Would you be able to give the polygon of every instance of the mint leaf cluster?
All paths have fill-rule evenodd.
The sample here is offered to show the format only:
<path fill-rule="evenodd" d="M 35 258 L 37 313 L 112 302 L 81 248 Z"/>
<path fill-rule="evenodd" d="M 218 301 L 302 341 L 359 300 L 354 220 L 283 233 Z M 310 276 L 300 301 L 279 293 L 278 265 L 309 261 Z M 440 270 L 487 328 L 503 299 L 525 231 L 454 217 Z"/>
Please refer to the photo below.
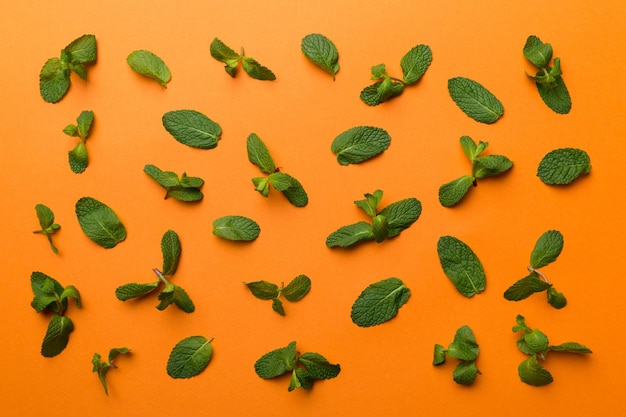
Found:
<path fill-rule="evenodd" d="M 110 369 L 116 369 L 117 367 L 114 363 L 114 359 L 120 355 L 124 355 L 130 353 L 130 349 L 124 347 L 119 348 L 114 348 L 110 349 L 108 356 L 108 360 L 106 362 L 101 359 L 101 355 L 98 353 L 94 353 L 92 360 L 93 367 L 92 371 L 98 374 L 99 379 L 103 386 L 106 395 L 108 395 L 108 388 L 106 380 L 106 375 Z"/>
<path fill-rule="evenodd" d="M 212 356 L 213 348 L 211 344 L 213 338 L 207 339 L 206 337 L 198 335 L 185 338 L 177 343 L 171 351 L 168 360 L 166 368 L 168 375 L 175 379 L 186 378 L 190 378 L 197 375 L 203 371 L 208 365 Z"/>
<path fill-rule="evenodd" d="M 282 282 L 280 286 L 264 280 L 253 281 L 244 283 L 255 297 L 264 300 L 272 300 L 272 309 L 279 314 L 285 316 L 285 311 L 280 296 L 282 295 L 287 301 L 294 302 L 298 301 L 304 297 L 309 291 L 311 286 L 311 282 L 310 278 L 303 274 L 296 277 L 285 286 Z"/>
<path fill-rule="evenodd" d="M 192 313 L 196 307 L 183 288 L 169 282 L 169 278 L 176 272 L 181 254 L 181 244 L 177 233 L 172 230 L 168 230 L 164 234 L 161 240 L 161 248 L 163 259 L 162 270 L 153 267 L 153 271 L 157 277 L 156 281 L 149 283 L 131 283 L 120 286 L 115 290 L 116 297 L 121 301 L 125 301 L 136 298 L 142 297 L 155 291 L 163 284 L 164 286 L 159 293 L 157 297 L 160 302 L 156 308 L 160 310 L 166 309 L 170 304 L 174 304 L 186 313 Z"/>
<path fill-rule="evenodd" d="M 243 48 L 239 54 L 225 44 L 217 38 L 214 38 L 210 46 L 210 53 L 213 58 L 225 64 L 225 70 L 231 77 L 235 77 L 240 63 L 246 73 L 251 77 L 258 80 L 266 80 L 271 81 L 276 79 L 276 77 L 270 69 L 262 65 L 252 58 L 245 55 Z"/>
<path fill-rule="evenodd" d="M 256 190 L 265 197 L 269 197 L 270 185 L 275 189 L 282 192 L 291 204 L 297 207 L 305 207 L 308 203 L 308 195 L 298 180 L 290 175 L 282 172 L 277 168 L 273 159 L 271 156 L 267 147 L 257 134 L 251 133 L 247 139 L 247 153 L 249 161 L 258 167 L 265 174 L 269 175 L 265 177 L 257 177 L 251 178 Z"/>
<path fill-rule="evenodd" d="M 471 248 L 459 239 L 452 236 L 442 236 L 438 241 L 437 246 L 437 250 L 441 265 L 446 275 L 451 280 L 458 292 L 467 297 L 470 297 L 485 290 L 486 284 L 486 276 L 482 264 Z"/>
<path fill-rule="evenodd" d="M 53 103 L 60 101 L 67 92 L 70 86 L 71 82 L 70 76 L 72 72 L 76 73 L 79 77 L 85 80 L 87 79 L 87 69 L 86 65 L 95 61 L 97 57 L 96 40 L 94 35 L 83 35 L 73 41 L 61 50 L 60 57 L 55 57 L 48 59 L 42 68 L 39 75 L 39 81 L 40 95 L 46 102 Z"/>
<path fill-rule="evenodd" d="M 373 240 L 379 243 L 385 240 L 396 236 L 409 227 L 419 218 L 422 209 L 420 201 L 414 198 L 408 198 L 393 203 L 380 210 L 378 208 L 383 196 L 383 191 L 377 190 L 370 194 L 366 192 L 364 200 L 358 200 L 353 202 L 371 217 L 371 223 L 363 221 L 342 227 L 329 235 L 326 240 L 326 246 L 330 248 L 335 247 L 348 247 L 364 241 Z"/>
<path fill-rule="evenodd" d="M 475 381 L 477 375 L 482 373 L 477 368 L 475 363 L 479 353 L 479 346 L 476 341 L 473 331 L 469 326 L 465 325 L 456 330 L 453 342 L 449 344 L 447 350 L 443 345 L 435 344 L 434 349 L 433 365 L 437 366 L 446 363 L 446 355 L 451 358 L 460 360 L 453 372 L 453 380 L 457 383 L 463 385 L 469 385 Z"/>
<path fill-rule="evenodd" d="M 555 289 L 544 274 L 539 269 L 555 261 L 561 252 L 563 247 L 564 240 L 562 234 L 556 230 L 549 230 L 542 234 L 537 241 L 530 257 L 530 264 L 527 268 L 530 273 L 529 275 L 517 281 L 504 292 L 504 298 L 510 301 L 518 301 L 527 298 L 534 293 L 546 291 L 548 303 L 552 306 L 558 309 L 565 307 L 567 303 L 566 297 Z"/>
<path fill-rule="evenodd" d="M 517 315 L 516 319 L 517 325 L 512 328 L 513 333 L 522 332 L 516 343 L 520 351 L 527 355 L 531 355 L 527 359 L 520 363 L 518 367 L 518 373 L 521 381 L 534 386 L 541 386 L 549 384 L 554 381 L 550 372 L 544 368 L 539 361 L 545 361 L 547 353 L 551 351 L 560 352 L 582 354 L 591 354 L 592 352 L 589 348 L 576 342 L 568 342 L 557 345 L 550 345 L 547 335 L 546 335 L 538 329 L 533 329 L 527 326 L 525 322 L 525 318 L 521 315 Z"/>
<path fill-rule="evenodd" d="M 75 206 L 75 212 L 81 228 L 87 237 L 97 244 L 107 249 L 113 248 L 126 238 L 126 228 L 117 215 L 110 207 L 96 199 L 91 197 L 83 197 L 78 200 Z"/>
<path fill-rule="evenodd" d="M 167 84 L 171 78 L 171 72 L 165 63 L 161 58 L 150 51 L 146 50 L 135 50 L 127 56 L 126 60 L 131 69 L 139 74 L 155 80 L 160 85 L 165 88 L 167 88 Z"/>
<path fill-rule="evenodd" d="M 256 361 L 254 365 L 255 372 L 260 378 L 267 379 L 278 377 L 287 373 L 291 372 L 291 377 L 288 392 L 298 388 L 309 390 L 313 387 L 314 381 L 335 378 L 340 372 L 340 365 L 330 363 L 325 357 L 318 353 L 312 352 L 299 353 L 296 349 L 296 343 L 294 340 L 285 347 L 274 350 L 265 354 Z"/>
<path fill-rule="evenodd" d="M 313 33 L 305 36 L 301 41 L 301 49 L 304 55 L 312 62 L 331 75 L 334 81 L 336 73 L 339 71 L 340 66 L 338 62 L 338 52 L 333 42 L 324 35 Z"/>
<path fill-rule="evenodd" d="M 70 167 L 74 173 L 80 173 L 84 172 L 88 165 L 88 155 L 86 145 L 86 140 L 89 135 L 94 118 L 94 114 L 93 111 L 82 111 L 77 120 L 77 124 L 70 124 L 63 129 L 63 132 L 69 136 L 78 137 L 80 140 L 74 148 L 74 149 L 68 152 L 69 162 Z"/>
<path fill-rule="evenodd" d="M 31 307 L 38 313 L 51 313 L 52 316 L 41 346 L 41 355 L 45 357 L 53 357 L 61 353 L 66 347 L 68 343 L 70 334 L 74 328 L 72 320 L 65 315 L 68 305 L 68 298 L 75 298 L 77 308 L 81 306 L 81 300 L 79 292 L 74 286 L 70 285 L 64 287 L 55 279 L 41 272 L 32 272 L 30 280 L 34 297 L 31 303 Z"/>
<path fill-rule="evenodd" d="M 591 167 L 589 155 L 583 150 L 574 148 L 561 148 L 551 151 L 543 157 L 538 166 L 537 175 L 544 184 L 551 185 L 565 185 L 569 184 L 583 174 L 587 174 L 591 172 Z"/>
<path fill-rule="evenodd" d="M 555 112 L 561 114 L 567 114 L 571 110 L 572 102 L 568 90 L 562 77 L 562 72 L 559 58 L 554 58 L 552 66 L 549 65 L 553 55 L 553 50 L 551 44 L 542 42 L 537 36 L 531 35 L 527 39 L 523 49 L 523 53 L 526 59 L 532 63 L 538 70 L 535 75 L 527 74 L 536 84 L 540 96 L 546 105 Z"/>
<path fill-rule="evenodd" d="M 491 124 L 497 121 L 504 113 L 504 108 L 500 100 L 481 84 L 474 80 L 463 77 L 456 77 L 448 80 L 448 90 L 451 97 L 458 107 L 468 116 L 476 121 L 487 124 Z"/>
<path fill-rule="evenodd" d="M 370 106 L 375 106 L 400 95 L 404 90 L 405 86 L 411 85 L 417 83 L 424 74 L 432 62 L 432 52 L 429 46 L 420 44 L 413 48 L 402 57 L 400 64 L 402 71 L 402 79 L 391 77 L 387 72 L 385 64 L 374 65 L 371 69 L 371 78 L 375 83 L 364 88 L 360 93 L 360 97 L 363 102 Z"/>
<path fill-rule="evenodd" d="M 461 136 L 460 143 L 462 148 L 472 165 L 472 170 L 471 175 L 465 175 L 441 186 L 439 189 L 439 201 L 443 207 L 451 207 L 460 202 L 467 193 L 471 186 L 477 186 L 477 180 L 487 177 L 498 175 L 508 170 L 513 166 L 513 161 L 502 155 L 489 155 L 479 156 L 487 148 L 489 144 L 481 141 L 477 144 L 468 136 Z"/>
<path fill-rule="evenodd" d="M 198 177 L 188 177 L 184 171 L 181 176 L 171 171 L 163 171 L 154 165 L 148 164 L 144 166 L 143 171 L 166 190 L 164 199 L 171 197 L 177 200 L 185 202 L 193 202 L 203 200 L 203 194 L 200 189 L 204 184 L 204 180 Z"/>
<path fill-rule="evenodd" d="M 58 253 L 57 247 L 53 244 L 52 240 L 52 236 L 61 226 L 55 222 L 54 214 L 51 209 L 46 206 L 42 204 L 37 204 L 35 207 L 36 212 L 41 229 L 33 231 L 33 233 L 37 233 L 44 234 L 47 238 L 53 252 L 56 254 Z"/>
<path fill-rule="evenodd" d="M 396 316 L 399 310 L 408 300 L 411 294 L 410 289 L 399 278 L 391 277 L 372 284 L 362 291 L 353 304 L 351 311 L 351 318 L 354 323 L 361 327 L 369 327 L 381 324 L 390 320 Z"/>

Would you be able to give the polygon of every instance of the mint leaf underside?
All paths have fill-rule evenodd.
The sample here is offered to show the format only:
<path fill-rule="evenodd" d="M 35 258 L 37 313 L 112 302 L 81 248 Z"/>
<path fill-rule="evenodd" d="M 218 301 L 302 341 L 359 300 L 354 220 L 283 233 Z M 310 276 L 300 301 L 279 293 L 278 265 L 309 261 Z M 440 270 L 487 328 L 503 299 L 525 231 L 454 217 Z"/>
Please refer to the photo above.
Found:
<path fill-rule="evenodd" d="M 208 339 L 203 336 L 192 336 L 179 341 L 174 347 L 171 352 L 166 367 L 168 375 L 173 378 L 189 378 L 197 375 L 203 371 L 208 365 L 212 356 L 213 349 L 211 343 L 213 339 Z"/>
<path fill-rule="evenodd" d="M 385 322 L 390 320 L 397 315 L 398 311 L 407 301 L 410 296 L 410 290 L 400 279 L 392 277 L 369 285 L 359 296 L 353 304 L 351 312 L 351 318 L 354 323 L 362 327 L 371 327 Z"/>
<path fill-rule="evenodd" d="M 171 74 L 169 69 L 165 63 L 161 58 L 150 51 L 146 50 L 136 50 L 127 56 L 126 60 L 132 70 L 140 74 L 155 80 L 163 87 L 166 87 L 171 78 Z"/>
<path fill-rule="evenodd" d="M 590 159 L 588 155 L 584 150 L 573 148 L 560 148 L 550 152 L 543 157 L 538 166 L 537 175 L 543 183 L 550 185 L 565 185 L 569 184 L 583 174 L 588 174 L 591 170 Z"/>
<path fill-rule="evenodd" d="M 335 79 L 335 75 L 339 70 L 340 66 L 338 62 L 338 52 L 333 42 L 325 36 L 321 34 L 309 34 L 304 37 L 301 42 L 301 49 L 303 53 L 308 59 L 328 73 Z"/>
<path fill-rule="evenodd" d="M 81 228 L 87 237 L 99 245 L 108 249 L 114 247 L 126 238 L 126 229 L 125 227 L 112 209 L 103 203 L 91 197 L 83 197 L 76 202 L 75 211 Z"/>
<path fill-rule="evenodd" d="M 391 138 L 386 130 L 381 128 L 368 126 L 359 126 L 347 130 L 336 137 L 332 143 L 331 150 L 337 158 L 337 161 L 342 165 L 356 164 L 367 160 L 376 156 L 384 151 L 389 147 Z"/>
<path fill-rule="evenodd" d="M 451 97 L 460 109 L 469 117 L 479 122 L 490 124 L 498 120 L 503 114 L 504 108 L 501 102 L 489 91 L 479 83 L 468 78 L 460 77 L 456 77 L 448 80 L 448 90 Z"/>
<path fill-rule="evenodd" d="M 211 149 L 217 147 L 222 131 L 220 125 L 213 121 L 203 114 L 194 110 L 174 110 L 164 114 L 162 118 L 163 127 L 179 142 L 188 146 L 203 149 Z"/>
<path fill-rule="evenodd" d="M 224 216 L 213 221 L 213 234 L 224 239 L 236 241 L 251 241 L 256 239 L 260 233 L 260 226 L 253 220 L 243 216 Z"/>
<path fill-rule="evenodd" d="M 486 284 L 486 279 L 483 267 L 479 259 L 468 245 L 453 236 L 443 236 L 438 240 L 437 249 L 441 265 L 445 273 L 452 282 L 459 293 L 467 297 L 471 297 L 476 294 L 484 291 Z"/>

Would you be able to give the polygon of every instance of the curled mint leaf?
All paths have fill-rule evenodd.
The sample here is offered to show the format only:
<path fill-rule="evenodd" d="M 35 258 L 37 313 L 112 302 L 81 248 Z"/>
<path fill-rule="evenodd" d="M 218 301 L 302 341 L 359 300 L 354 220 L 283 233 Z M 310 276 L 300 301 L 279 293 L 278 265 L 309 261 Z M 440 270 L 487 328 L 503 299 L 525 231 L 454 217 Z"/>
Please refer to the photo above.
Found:
<path fill-rule="evenodd" d="M 210 53 L 212 57 L 219 61 L 224 63 L 226 72 L 233 78 L 236 74 L 236 70 L 238 66 L 241 56 L 217 38 L 214 38 L 210 46 Z"/>
<path fill-rule="evenodd" d="M 504 114 L 504 108 L 501 102 L 488 90 L 479 83 L 471 79 L 463 77 L 456 77 L 448 80 L 448 90 L 451 97 L 460 109 L 469 117 L 479 122 L 490 124 L 498 120 Z"/>
<path fill-rule="evenodd" d="M 537 36 L 531 35 L 527 39 L 525 44 L 523 48 L 523 53 L 526 58 L 534 65 L 538 68 L 546 67 L 552 58 L 553 51 L 551 45 L 546 43 L 543 43 Z"/>
<path fill-rule="evenodd" d="M 591 170 L 590 159 L 588 155 L 584 150 L 573 148 L 560 148 L 552 151 L 545 155 L 540 162 L 537 171 L 537 175 L 543 183 L 550 185 L 566 185 L 571 183 L 582 174 L 588 174 Z"/>
<path fill-rule="evenodd" d="M 338 62 L 338 52 L 333 42 L 324 35 L 313 33 L 305 36 L 301 42 L 301 49 L 304 55 L 312 62 L 321 68 L 332 76 L 334 81 L 336 75 L 339 70 L 340 66 Z"/>
<path fill-rule="evenodd" d="M 154 165 L 148 164 L 142 170 L 166 190 L 165 199 L 171 197 L 177 200 L 185 202 L 193 202 L 203 200 L 203 194 L 200 189 L 204 184 L 204 180 L 198 177 L 188 177 L 185 172 L 179 177 L 176 173 L 169 171 L 163 171 Z"/>
<path fill-rule="evenodd" d="M 155 80 L 163 87 L 166 87 L 171 78 L 171 74 L 169 69 L 165 63 L 161 58 L 150 51 L 146 50 L 136 50 L 129 54 L 126 59 L 128 64 L 132 70 L 140 74 Z"/>
<path fill-rule="evenodd" d="M 279 287 L 275 284 L 262 280 L 258 280 L 260 281 L 246 282 L 244 283 L 250 290 L 254 296 L 260 299 L 264 300 L 268 300 L 276 298 L 279 296 Z"/>
<path fill-rule="evenodd" d="M 94 119 L 94 115 L 93 111 L 84 110 L 78 117 L 76 125 L 70 124 L 63 129 L 63 132 L 70 136 L 79 137 L 80 140 L 77 144 L 74 149 L 68 152 L 69 165 L 74 173 L 80 173 L 84 172 L 88 165 L 88 155 L 86 145 L 85 146 L 86 140 L 90 133 L 91 128 Z"/>
<path fill-rule="evenodd" d="M 453 372 L 453 380 L 457 383 L 463 385 L 469 385 L 474 382 L 477 376 L 480 372 L 477 368 L 474 361 L 463 361 L 458 364 Z"/>
<path fill-rule="evenodd" d="M 450 357 L 465 361 L 473 361 L 478 357 L 479 351 L 479 347 L 477 343 L 473 332 L 469 326 L 465 325 L 456 330 L 453 342 L 448 345 L 447 354 Z"/>
<path fill-rule="evenodd" d="M 575 342 L 566 342 L 559 345 L 553 346 L 549 346 L 549 350 L 559 352 L 571 353 L 588 354 L 592 353 L 591 349 L 579 343 Z"/>
<path fill-rule="evenodd" d="M 251 133 L 247 139 L 247 152 L 249 161 L 260 168 L 263 173 L 270 174 L 276 172 L 276 167 L 267 147 L 259 137 L 255 133 Z"/>
<path fill-rule="evenodd" d="M 213 338 L 208 339 L 203 336 L 191 336 L 180 341 L 176 344 L 170 353 L 166 367 L 168 375 L 173 378 L 190 378 L 199 374 L 207 367 L 212 356 L 213 348 L 211 344 Z"/>
<path fill-rule="evenodd" d="M 518 374 L 522 382 L 534 386 L 544 386 L 553 382 L 553 378 L 550 372 L 545 369 L 537 360 L 537 355 L 533 355 L 518 365 Z"/>
<path fill-rule="evenodd" d="M 559 292 L 553 287 L 547 289 L 547 295 L 548 303 L 555 308 L 560 309 L 567 305 L 567 300 L 563 293 Z"/>
<path fill-rule="evenodd" d="M 85 171 L 88 165 L 88 156 L 87 149 L 84 142 L 78 142 L 73 150 L 68 152 L 68 159 L 71 170 L 75 173 L 79 174 Z"/>
<path fill-rule="evenodd" d="M 434 346 L 433 355 L 433 360 L 432 365 L 436 366 L 440 365 L 446 362 L 446 350 L 444 346 L 439 344 L 435 344 Z"/>
<path fill-rule="evenodd" d="M 99 201 L 91 197 L 83 197 L 76 202 L 75 209 L 76 215 L 81 228 L 87 237 L 99 245 L 108 249 L 114 247 L 126 238 L 126 229 L 116 214 L 110 207 Z"/>
<path fill-rule="evenodd" d="M 203 114 L 194 110 L 174 110 L 164 114 L 162 118 L 163 127 L 179 142 L 188 146 L 203 149 L 211 149 L 217 147 L 222 131 L 220 125 L 213 121 Z"/>
<path fill-rule="evenodd" d="M 224 239 L 236 241 L 251 241 L 256 239 L 260 233 L 260 226 L 253 220 L 243 216 L 234 216 L 224 216 L 213 221 L 213 234 Z"/>
<path fill-rule="evenodd" d="M 420 217 L 422 208 L 420 201 L 415 198 L 408 198 L 390 204 L 382 209 L 379 214 L 387 219 L 387 231 L 386 238 L 391 238 L 396 236 L 409 227 Z"/>
<path fill-rule="evenodd" d="M 351 320 L 357 325 L 363 327 L 368 327 L 375 326 L 390 320 L 397 315 L 400 308 L 407 302 L 411 292 L 407 286 L 398 278 L 393 277 L 369 285 L 359 296 L 353 304 L 351 312 Z"/>
<path fill-rule="evenodd" d="M 36 212 L 41 229 L 33 231 L 33 233 L 40 233 L 46 236 L 51 248 L 54 253 L 58 253 L 58 250 L 52 241 L 52 236 L 56 231 L 60 229 L 60 225 L 54 222 L 55 219 L 52 210 L 48 207 L 42 204 L 37 204 L 35 207 Z"/>
<path fill-rule="evenodd" d="M 437 245 L 437 249 L 441 265 L 446 275 L 451 280 L 458 292 L 467 297 L 471 297 L 485 290 L 486 283 L 486 279 L 483 267 L 480 261 L 471 248 L 466 244 L 460 240 L 452 236 L 441 236 Z"/>
<path fill-rule="evenodd" d="M 386 150 L 389 147 L 391 138 L 387 131 L 381 128 L 369 126 L 359 126 L 347 130 L 336 137 L 332 143 L 331 150 L 336 157 L 338 162 L 342 165 L 356 164 L 370 159 Z"/>
<path fill-rule="evenodd" d="M 554 77 L 553 83 L 543 83 L 537 82 L 536 85 L 540 96 L 544 102 L 550 109 L 559 114 L 567 114 L 571 111 L 572 103 L 571 98 L 565 82 L 561 76 Z M 547 66 L 546 71 L 551 71 L 554 69 Z M 543 75 L 541 71 L 536 76 Z"/>
<path fill-rule="evenodd" d="M 92 373 L 93 372 L 97 373 L 100 381 L 103 386 L 106 395 L 108 395 L 108 388 L 106 380 L 106 376 L 109 370 L 117 368 L 117 367 L 113 362 L 114 359 L 121 354 L 126 354 L 130 353 L 130 349 L 124 347 L 120 348 L 114 348 L 109 351 L 108 361 L 101 361 L 101 354 L 95 353 L 91 362 L 93 365 Z"/>

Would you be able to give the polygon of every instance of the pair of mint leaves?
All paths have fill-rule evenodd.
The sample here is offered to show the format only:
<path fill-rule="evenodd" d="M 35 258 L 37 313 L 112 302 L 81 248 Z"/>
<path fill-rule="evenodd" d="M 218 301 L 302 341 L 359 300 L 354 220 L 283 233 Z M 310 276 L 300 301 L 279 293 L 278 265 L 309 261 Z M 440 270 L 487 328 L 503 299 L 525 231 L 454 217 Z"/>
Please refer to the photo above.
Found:
<path fill-rule="evenodd" d="M 131 283 L 119 286 L 115 291 L 116 297 L 121 301 L 125 301 L 136 298 L 142 297 L 153 292 L 163 284 L 164 288 L 159 293 L 157 297 L 160 302 L 156 308 L 160 310 L 166 309 L 169 305 L 174 304 L 186 313 L 190 313 L 195 310 L 195 306 L 191 299 L 183 288 L 169 282 L 168 278 L 170 278 L 177 270 L 182 248 L 178 234 L 172 230 L 168 230 L 163 235 L 161 241 L 161 249 L 163 261 L 161 271 L 154 267 L 153 271 L 157 277 L 156 282 L 146 283 Z"/>
<path fill-rule="evenodd" d="M 93 111 L 85 110 L 77 117 L 77 124 L 70 124 L 63 129 L 63 132 L 69 136 L 74 137 L 78 137 L 79 141 L 75 147 L 70 151 L 68 153 L 69 164 L 71 169 L 74 173 L 80 173 L 84 172 L 88 165 L 88 155 L 86 145 L 86 140 L 90 133 L 94 117 Z"/>
<path fill-rule="evenodd" d="M 475 381 L 477 375 L 481 373 L 477 368 L 475 363 L 479 353 L 479 346 L 476 341 L 473 331 L 469 326 L 465 325 L 456 330 L 453 341 L 449 344 L 447 350 L 443 345 L 435 344 L 432 363 L 435 367 L 446 363 L 446 356 L 460 360 L 453 372 L 453 380 L 457 383 L 463 385 L 469 385 Z"/>
<path fill-rule="evenodd" d="M 276 79 L 275 74 L 268 68 L 262 65 L 254 59 L 245 55 L 243 48 L 241 48 L 241 53 L 236 52 L 217 38 L 214 38 L 210 45 L 210 53 L 213 58 L 225 64 L 225 70 L 231 77 L 235 77 L 240 63 L 245 72 L 251 77 L 258 80 L 263 80 L 272 81 Z"/>
<path fill-rule="evenodd" d="M 244 282 L 247 287 L 256 298 L 263 300 L 272 300 L 272 309 L 277 313 L 284 316 L 285 312 L 283 304 L 280 299 L 281 295 L 288 301 L 295 302 L 300 300 L 310 291 L 311 281 L 309 277 L 303 274 L 298 276 L 291 280 L 285 287 L 283 282 L 280 287 L 273 283 L 263 280 Z"/>
<path fill-rule="evenodd" d="M 193 202 L 202 200 L 204 195 L 200 189 L 204 184 L 203 178 L 187 176 L 184 171 L 181 176 L 171 171 L 164 171 L 152 164 L 148 164 L 144 166 L 143 171 L 154 180 L 162 187 L 166 190 L 164 199 L 173 198 L 180 201 L 187 202 Z"/>
<path fill-rule="evenodd" d="M 420 201 L 414 198 L 408 198 L 392 203 L 381 210 L 377 209 L 383 197 L 383 191 L 377 190 L 372 193 L 365 193 L 365 199 L 353 201 L 356 205 L 371 217 L 371 223 L 363 221 L 342 227 L 329 235 L 326 240 L 326 246 L 330 248 L 335 247 L 348 247 L 365 241 L 374 240 L 379 243 L 388 238 L 393 238 L 409 227 L 419 218 L 422 209 Z"/>
<path fill-rule="evenodd" d="M 35 207 L 36 212 L 41 229 L 33 231 L 33 233 L 39 233 L 45 235 L 48 241 L 53 252 L 56 254 L 58 253 L 58 248 L 53 244 L 52 239 L 52 235 L 62 227 L 57 223 L 55 223 L 55 218 L 54 214 L 50 208 L 42 204 L 37 204 Z"/>
<path fill-rule="evenodd" d="M 335 378 L 340 372 L 340 365 L 330 363 L 325 357 L 318 353 L 312 352 L 301 353 L 297 351 L 295 340 L 284 347 L 273 350 L 263 355 L 255 362 L 254 367 L 256 373 L 260 378 L 267 379 L 275 378 L 291 372 L 291 377 L 288 392 L 298 388 L 302 388 L 306 390 L 310 390 L 316 380 L 322 380 Z"/>

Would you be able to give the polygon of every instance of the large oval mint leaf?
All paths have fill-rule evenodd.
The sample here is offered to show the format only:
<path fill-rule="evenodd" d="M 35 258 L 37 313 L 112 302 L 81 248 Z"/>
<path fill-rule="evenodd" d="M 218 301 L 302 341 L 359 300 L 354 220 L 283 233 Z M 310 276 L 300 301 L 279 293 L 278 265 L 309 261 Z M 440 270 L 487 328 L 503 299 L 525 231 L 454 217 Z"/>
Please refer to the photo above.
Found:
<path fill-rule="evenodd" d="M 336 156 L 338 162 L 342 165 L 346 165 L 363 162 L 383 152 L 389 147 L 391 138 L 387 131 L 381 128 L 368 126 L 359 126 L 347 130 L 336 137 L 331 146 L 331 150 Z"/>
<path fill-rule="evenodd" d="M 407 198 L 388 205 L 378 215 L 383 216 L 387 219 L 387 238 L 394 237 L 404 230 L 411 226 L 420 216 L 422 208 L 420 201 L 415 198 Z"/>
<path fill-rule="evenodd" d="M 146 50 L 136 50 L 127 56 L 127 62 L 133 71 L 157 81 L 161 86 L 166 87 L 171 78 L 170 70 L 162 59 L 150 51 Z"/>
<path fill-rule="evenodd" d="M 550 230 L 545 232 L 540 236 L 535 245 L 531 254 L 530 261 L 530 265 L 534 268 L 541 268 L 555 261 L 561 252 L 563 247 L 564 241 L 562 234 L 556 230 Z"/>
<path fill-rule="evenodd" d="M 552 151 L 545 155 L 540 162 L 538 167 L 537 174 L 541 181 L 549 185 L 565 185 L 570 183 L 583 174 L 588 174 L 591 170 L 590 159 L 588 155 L 584 150 L 572 148 L 560 148 Z"/>
<path fill-rule="evenodd" d="M 439 202 L 445 207 L 451 207 L 457 204 L 467 193 L 475 180 L 471 175 L 465 175 L 441 186 L 438 192 Z"/>
<path fill-rule="evenodd" d="M 335 80 L 335 74 L 339 71 L 338 52 L 333 42 L 325 36 L 320 34 L 309 34 L 304 37 L 301 42 L 301 50 L 306 57 L 325 71 L 332 75 Z"/>
<path fill-rule="evenodd" d="M 77 201 L 75 208 L 75 212 L 82 230 L 92 241 L 105 248 L 112 248 L 122 241 L 126 238 L 126 229 L 116 214 L 111 208 L 99 201 L 91 197 L 83 197 Z"/>
<path fill-rule="evenodd" d="M 309 277 L 303 274 L 296 277 L 283 288 L 281 292 L 284 297 L 289 301 L 293 302 L 297 301 L 301 299 L 309 292 L 311 285 L 311 281 Z"/>
<path fill-rule="evenodd" d="M 167 364 L 167 374 L 173 378 L 189 378 L 198 375 L 207 367 L 212 355 L 212 345 L 210 344 L 213 339 L 208 339 L 202 336 L 193 336 L 184 339 L 177 343 L 171 352 Z"/>
<path fill-rule="evenodd" d="M 41 354 L 45 357 L 54 357 L 63 351 L 66 347 L 68 343 L 70 334 L 73 330 L 73 323 L 67 316 L 54 315 L 52 317 L 43 340 L 41 348 Z"/>
<path fill-rule="evenodd" d="M 247 139 L 247 152 L 249 161 L 258 166 L 263 173 L 272 174 L 276 169 L 275 164 L 270 154 L 268 149 L 262 140 L 255 133 L 251 133 Z"/>
<path fill-rule="evenodd" d="M 220 138 L 222 131 L 220 125 L 216 123 L 200 112 L 193 110 L 176 110 L 165 113 L 162 118 L 163 127 L 178 141 L 188 146 L 204 149 L 211 149 L 216 147 Z"/>
<path fill-rule="evenodd" d="M 161 240 L 161 249 L 163 258 L 162 275 L 167 276 L 174 274 L 177 268 L 182 248 L 178 234 L 172 230 L 167 230 L 164 234 Z"/>
<path fill-rule="evenodd" d="M 544 386 L 553 382 L 553 378 L 549 371 L 548 371 L 540 364 L 538 362 L 536 355 L 533 355 L 519 364 L 518 369 L 518 374 L 521 380 L 521 381 L 533 386 Z"/>
<path fill-rule="evenodd" d="M 410 84 L 416 83 L 421 78 L 428 68 L 432 61 L 432 53 L 429 46 L 420 44 L 412 48 L 401 60 L 401 66 L 403 74 L 403 79 L 405 83 Z"/>
<path fill-rule="evenodd" d="M 466 115 L 479 122 L 490 124 L 495 122 L 503 115 L 504 109 L 502 103 L 488 90 L 476 81 L 462 77 L 456 77 L 448 80 L 448 88 L 450 96 L 457 105 Z"/>
<path fill-rule="evenodd" d="M 557 76 L 553 83 L 536 83 L 539 94 L 543 101 L 550 109 L 559 114 L 568 114 L 572 106 L 572 101 L 565 83 L 561 76 Z M 542 75 L 544 71 L 540 71 L 536 75 Z M 553 68 L 547 67 L 546 70 L 550 71 Z"/>
<path fill-rule="evenodd" d="M 292 370 L 295 366 L 297 353 L 296 348 L 296 341 L 290 343 L 285 347 L 273 350 L 265 354 L 256 361 L 254 365 L 255 372 L 260 378 L 267 379 L 273 378 L 282 375 L 287 372 Z"/>
<path fill-rule="evenodd" d="M 366 222 L 362 221 L 351 225 L 344 226 L 329 235 L 326 240 L 326 246 L 330 248 L 338 246 L 341 247 L 348 247 L 353 245 L 362 241 L 374 239 L 373 226 Z"/>
<path fill-rule="evenodd" d="M 224 216 L 213 221 L 213 234 L 224 239 L 236 241 L 251 241 L 256 239 L 260 233 L 260 226 L 253 220 L 243 216 Z"/>
<path fill-rule="evenodd" d="M 55 57 L 46 61 L 40 72 L 39 79 L 40 95 L 46 102 L 53 103 L 59 102 L 67 92 L 70 86 L 70 71 L 66 68 L 62 68 L 60 59 Z"/>
<path fill-rule="evenodd" d="M 479 259 L 468 245 L 453 236 L 442 236 L 439 240 L 437 246 L 438 253 L 441 265 L 446 275 L 452 282 L 457 290 L 466 297 L 470 297 L 485 290 L 486 283 L 486 279 L 483 267 Z"/>
<path fill-rule="evenodd" d="M 391 319 L 397 315 L 398 311 L 407 301 L 410 295 L 410 290 L 400 279 L 393 277 L 375 283 L 368 286 L 359 296 L 352 307 L 351 314 L 352 321 L 359 326 L 364 327 L 369 327 L 383 323 Z"/>

